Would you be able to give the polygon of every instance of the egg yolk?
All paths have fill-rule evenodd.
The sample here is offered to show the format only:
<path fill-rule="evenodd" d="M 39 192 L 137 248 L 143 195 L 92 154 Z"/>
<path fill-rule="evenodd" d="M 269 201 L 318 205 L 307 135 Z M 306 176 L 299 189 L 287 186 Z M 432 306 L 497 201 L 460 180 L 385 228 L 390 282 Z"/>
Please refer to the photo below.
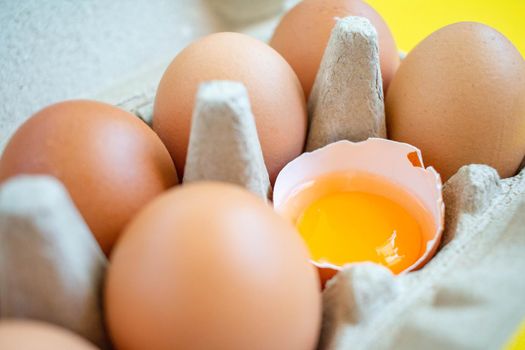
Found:
<path fill-rule="evenodd" d="M 320 262 L 327 262 L 337 265 L 341 265 L 352 262 L 370 261 L 389 267 L 393 273 L 399 273 L 417 261 L 421 254 L 422 248 L 422 229 L 417 220 L 403 207 L 397 203 L 383 196 L 359 191 L 349 191 L 329 194 L 324 196 L 310 204 L 298 218 L 296 225 L 307 244 L 313 259 Z"/>

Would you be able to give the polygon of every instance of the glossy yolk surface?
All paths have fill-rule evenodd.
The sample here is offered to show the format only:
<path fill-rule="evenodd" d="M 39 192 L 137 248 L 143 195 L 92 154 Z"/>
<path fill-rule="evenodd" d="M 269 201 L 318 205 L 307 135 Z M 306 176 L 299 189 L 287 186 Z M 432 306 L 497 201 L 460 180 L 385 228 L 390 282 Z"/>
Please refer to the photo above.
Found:
<path fill-rule="evenodd" d="M 387 266 L 395 273 L 399 273 L 414 263 L 420 256 L 422 249 L 422 234 L 420 224 L 403 207 L 389 199 L 378 195 L 358 191 L 329 194 L 313 202 L 299 217 L 296 224 L 301 234 L 309 247 L 313 260 L 321 262 L 329 262 L 336 265 L 341 265 L 352 262 L 371 261 Z"/>

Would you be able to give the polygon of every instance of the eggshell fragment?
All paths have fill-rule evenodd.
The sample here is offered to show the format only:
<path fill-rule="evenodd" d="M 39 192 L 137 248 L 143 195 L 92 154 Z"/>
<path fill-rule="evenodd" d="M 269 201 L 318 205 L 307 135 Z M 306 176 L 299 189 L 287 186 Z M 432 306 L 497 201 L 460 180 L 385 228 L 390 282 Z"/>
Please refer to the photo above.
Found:
<path fill-rule="evenodd" d="M 386 101 L 387 126 L 389 138 L 397 141 L 410 143 L 420 149 L 427 163 L 435 167 L 446 182 L 461 166 L 471 164 L 486 164 L 495 168 L 501 177 L 510 177 L 516 173 L 525 154 L 525 61 L 510 41 L 494 29 L 479 23 L 463 22 L 447 26 L 431 34 L 414 48 L 403 61 L 391 84 Z"/>
<path fill-rule="evenodd" d="M 201 84 L 196 97 L 196 105 L 194 110 L 184 177 L 184 183 L 203 180 L 228 182 L 242 186 L 266 200 L 271 193 L 271 189 L 268 172 L 265 166 L 262 152 L 257 133 L 254 117 L 252 113 L 247 91 L 242 83 L 230 81 L 212 81 Z"/>
<path fill-rule="evenodd" d="M 385 114 L 384 107 L 382 81 L 379 63 L 379 56 L 376 31 L 372 25 L 365 17 L 349 17 L 338 20 L 333 30 L 321 63 L 308 104 L 310 123 L 306 149 L 310 151 L 339 140 L 362 141 L 370 137 L 379 137 L 386 138 Z"/>
<path fill-rule="evenodd" d="M 280 172 L 275 184 L 273 198 L 274 208 L 282 215 L 290 219 L 297 216 L 314 198 L 310 198 L 300 203 L 290 203 L 289 199 L 306 185 L 323 175 L 336 172 L 355 170 L 363 171 L 389 179 L 398 186 L 418 199 L 431 215 L 434 227 L 433 231 L 425 232 L 426 250 L 418 260 L 404 271 L 409 271 L 422 267 L 433 255 L 438 247 L 443 229 L 444 211 L 444 206 L 442 198 L 442 186 L 439 174 L 431 167 L 424 168 L 422 158 L 419 150 L 411 145 L 378 138 L 371 138 L 365 141 L 355 143 L 348 141 L 339 141 L 312 152 L 305 153 L 291 162 Z M 326 281 L 342 268 L 330 263 L 324 263 L 313 262 L 320 270 L 321 279 Z M 377 193 L 386 197 L 393 196 L 395 201 L 395 193 L 382 193 L 380 188 L 376 188 Z"/>

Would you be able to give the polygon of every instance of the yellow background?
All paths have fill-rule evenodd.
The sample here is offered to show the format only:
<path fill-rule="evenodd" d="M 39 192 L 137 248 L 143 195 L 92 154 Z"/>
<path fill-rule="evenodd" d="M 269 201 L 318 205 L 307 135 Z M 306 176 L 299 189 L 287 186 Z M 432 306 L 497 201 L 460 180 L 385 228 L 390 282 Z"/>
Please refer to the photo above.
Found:
<path fill-rule="evenodd" d="M 505 350 L 525 350 L 525 320 L 523 320 L 523 322 L 513 338 L 506 347 Z"/>
<path fill-rule="evenodd" d="M 365 0 L 371 5 L 382 15 L 392 31 L 398 47 L 401 51 L 408 52 L 429 34 L 445 25 L 461 21 L 474 21 L 483 23 L 491 26 L 507 36 L 525 57 L 525 0 Z"/>

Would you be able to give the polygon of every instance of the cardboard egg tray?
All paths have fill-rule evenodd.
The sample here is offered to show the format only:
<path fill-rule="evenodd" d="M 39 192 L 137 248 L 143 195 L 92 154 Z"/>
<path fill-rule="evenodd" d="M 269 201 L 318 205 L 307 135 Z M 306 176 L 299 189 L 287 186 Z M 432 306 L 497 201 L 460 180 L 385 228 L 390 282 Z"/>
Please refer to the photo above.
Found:
<path fill-rule="evenodd" d="M 446 209 L 445 230 L 440 250 L 422 270 L 394 276 L 384 267 L 368 263 L 347 266 L 330 281 L 323 292 L 323 323 L 318 349 L 496 349 L 504 345 L 525 315 L 525 171 L 512 178 L 501 179 L 493 168 L 483 165 L 469 165 L 460 169 L 444 186 L 443 193 Z M 0 317 L 36 318 L 66 327 L 85 337 L 103 349 L 111 349 L 103 322 L 102 303 L 102 288 L 107 261 L 63 186 L 55 179 L 44 176 L 19 176 L 0 187 Z M 311 130 L 307 142 L 308 151 L 340 139 L 361 140 L 371 136 L 385 137 L 383 96 L 375 32 L 365 20 L 340 20 L 332 33 L 308 106 Z M 246 90 L 241 83 L 219 81 L 203 84 L 198 92 L 191 134 L 184 182 L 206 179 L 237 183 L 264 198 L 271 198 L 271 191 Z M 128 83 L 105 94 L 104 99 L 132 112 L 147 122 L 151 121 L 155 89 L 140 85 L 140 77 L 132 84 Z M 369 79 L 352 79 L 358 74 Z"/>

